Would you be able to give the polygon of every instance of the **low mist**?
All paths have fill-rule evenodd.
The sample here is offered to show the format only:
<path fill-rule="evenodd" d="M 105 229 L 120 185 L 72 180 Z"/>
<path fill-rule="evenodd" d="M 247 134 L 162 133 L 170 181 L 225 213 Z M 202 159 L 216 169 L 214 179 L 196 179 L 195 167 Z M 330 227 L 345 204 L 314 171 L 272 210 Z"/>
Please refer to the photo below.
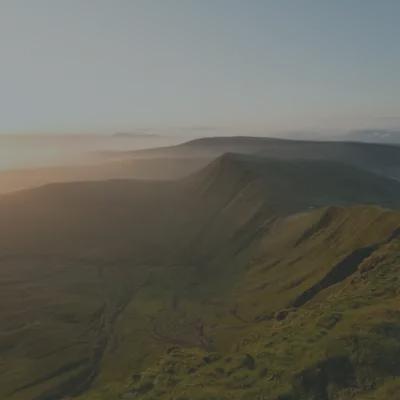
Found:
<path fill-rule="evenodd" d="M 53 166 L 61 166 L 92 163 L 99 161 L 102 151 L 121 151 L 142 149 L 160 146 L 175 144 L 183 140 L 178 137 L 123 133 L 119 133 L 112 135 L 21 135 L 0 135 L 0 171 L 9 170 L 24 169 Z"/>

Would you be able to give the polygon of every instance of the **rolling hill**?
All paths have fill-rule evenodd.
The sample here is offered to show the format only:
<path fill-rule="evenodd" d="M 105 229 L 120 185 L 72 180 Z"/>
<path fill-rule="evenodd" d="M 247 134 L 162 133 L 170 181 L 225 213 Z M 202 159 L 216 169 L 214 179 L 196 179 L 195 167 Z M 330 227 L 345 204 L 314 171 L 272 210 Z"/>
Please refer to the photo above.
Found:
<path fill-rule="evenodd" d="M 110 179 L 136 179 L 159 180 L 172 180 L 186 177 L 203 168 L 214 159 L 226 153 L 244 154 L 279 160 L 293 160 L 328 161 L 344 163 L 395 179 L 400 179 L 400 148 L 396 146 L 369 143 L 305 141 L 256 137 L 216 137 L 198 139 L 178 145 L 144 150 L 128 151 L 117 151 L 97 154 L 96 161 L 88 164 L 4 171 L 0 172 L 0 194 L 23 189 L 37 187 L 48 183 L 86 181 L 100 181 Z"/>
<path fill-rule="evenodd" d="M 390 177 L 400 179 L 400 147 L 385 144 L 331 141 L 305 141 L 243 136 L 245 137 L 222 137 L 202 138 L 174 146 L 129 152 L 122 152 L 112 153 L 116 156 L 135 157 L 141 158 L 162 157 L 176 158 L 181 157 L 217 157 L 225 153 L 231 153 L 251 154 L 276 159 L 289 160 L 300 159 L 334 161 L 348 164 Z"/>
<path fill-rule="evenodd" d="M 396 181 L 340 162 L 321 160 L 289 160 L 230 153 L 219 157 L 206 167 L 188 177 L 173 181 L 118 180 L 53 184 L 0 196 L 0 285 L 0 397 L 12 400 L 54 400 L 77 396 L 84 400 L 151 399 L 267 398 L 276 399 L 331 399 L 339 395 L 346 399 L 356 395 L 383 396 L 398 385 L 395 359 L 400 345 L 396 333 L 400 326 L 396 309 L 399 293 L 396 287 L 400 218 L 400 184 Z"/>

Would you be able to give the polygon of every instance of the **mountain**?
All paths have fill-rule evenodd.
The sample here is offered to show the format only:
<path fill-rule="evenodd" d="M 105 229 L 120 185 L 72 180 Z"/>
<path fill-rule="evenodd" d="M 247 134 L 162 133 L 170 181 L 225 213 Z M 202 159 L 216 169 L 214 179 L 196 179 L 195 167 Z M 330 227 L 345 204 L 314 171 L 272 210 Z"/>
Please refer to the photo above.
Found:
<path fill-rule="evenodd" d="M 129 151 L 125 152 L 117 151 L 98 154 L 97 161 L 90 164 L 5 171 L 0 172 L 0 194 L 22 189 L 35 187 L 49 183 L 115 179 L 135 179 L 168 180 L 178 179 L 188 176 L 206 166 L 209 162 L 226 153 L 233 153 L 253 155 L 280 160 L 321 160 L 345 163 L 360 168 L 389 177 L 400 179 L 400 147 L 379 144 L 344 142 L 327 142 L 290 140 L 255 137 L 213 137 L 193 140 L 179 145 L 162 147 L 145 150 Z"/>
<path fill-rule="evenodd" d="M 307 141 L 253 137 L 214 137 L 198 139 L 178 145 L 153 149 L 128 152 L 115 152 L 113 156 L 125 157 L 150 158 L 209 157 L 214 158 L 226 153 L 252 154 L 275 159 L 288 160 L 300 159 L 333 161 L 345 163 L 390 177 L 400 179 L 400 147 L 382 144 L 328 141 Z"/>
<path fill-rule="evenodd" d="M 54 400 L 77 396 L 81 399 L 223 398 L 244 399 L 267 394 L 273 399 L 332 398 L 390 390 L 397 383 L 390 378 L 396 375 L 398 348 L 398 291 L 396 287 L 398 236 L 400 212 L 386 209 L 400 207 L 400 184 L 396 181 L 339 162 L 314 160 L 280 160 L 245 154 L 225 154 L 200 171 L 188 177 L 173 181 L 118 180 L 53 184 L 0 196 L 0 284 L 0 397 L 12 400 Z"/>

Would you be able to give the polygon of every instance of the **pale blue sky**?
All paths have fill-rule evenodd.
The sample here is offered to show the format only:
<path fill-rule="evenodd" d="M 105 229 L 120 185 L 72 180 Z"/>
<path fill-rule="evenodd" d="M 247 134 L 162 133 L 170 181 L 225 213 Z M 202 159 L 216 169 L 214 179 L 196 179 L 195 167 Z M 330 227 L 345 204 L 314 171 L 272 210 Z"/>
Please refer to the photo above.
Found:
<path fill-rule="evenodd" d="M 0 0 L 0 132 L 110 132 L 150 127 L 163 128 L 207 126 L 230 127 L 248 132 L 259 128 L 269 132 L 284 130 L 365 128 L 370 127 L 400 127 L 400 1 L 391 0 L 143 0 Z"/>

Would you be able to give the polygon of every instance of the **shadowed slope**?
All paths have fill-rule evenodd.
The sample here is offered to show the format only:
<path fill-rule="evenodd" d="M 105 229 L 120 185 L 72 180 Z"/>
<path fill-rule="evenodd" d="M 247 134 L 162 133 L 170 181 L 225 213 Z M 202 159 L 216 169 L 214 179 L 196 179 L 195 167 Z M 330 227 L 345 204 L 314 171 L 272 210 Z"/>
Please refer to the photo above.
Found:
<path fill-rule="evenodd" d="M 345 165 L 322 161 L 279 161 L 250 156 L 227 154 L 217 159 L 202 171 L 184 180 L 172 182 L 114 180 L 102 182 L 87 182 L 49 185 L 37 189 L 18 192 L 0 197 L 0 222 L 8 229 L 0 231 L 3 255 L 23 247 L 25 252 L 43 252 L 59 253 L 113 257 L 117 253 L 121 256 L 150 257 L 159 256 L 161 260 L 170 250 L 178 254 L 180 248 L 203 233 L 207 237 L 212 234 L 216 246 L 233 235 L 237 229 L 252 221 L 254 217 L 264 218 L 329 205 L 368 203 L 377 204 L 387 207 L 397 207 L 400 203 L 400 185 L 395 181 L 377 176 Z M 161 251 L 154 254 L 154 246 L 160 246 Z"/>

